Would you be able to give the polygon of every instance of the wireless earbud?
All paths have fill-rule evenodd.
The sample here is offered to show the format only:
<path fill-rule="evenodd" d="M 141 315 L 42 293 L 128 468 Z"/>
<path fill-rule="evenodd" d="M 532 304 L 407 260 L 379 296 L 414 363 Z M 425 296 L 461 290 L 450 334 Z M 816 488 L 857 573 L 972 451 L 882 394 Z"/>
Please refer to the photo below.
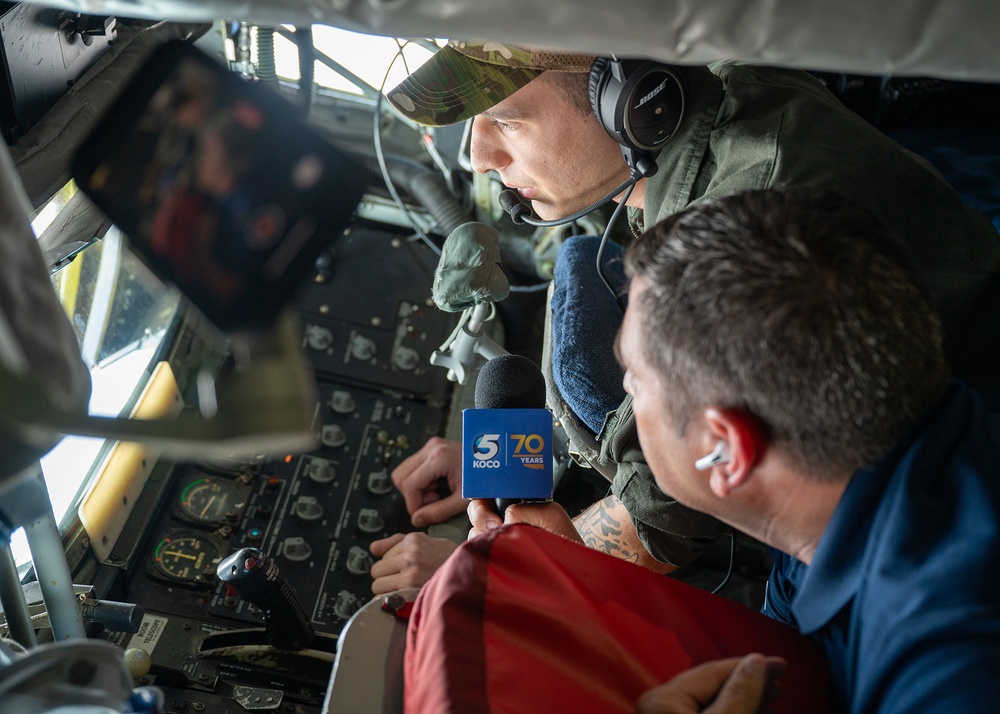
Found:
<path fill-rule="evenodd" d="M 720 440 L 717 443 L 712 452 L 701 458 L 695 462 L 695 468 L 702 471 L 711 469 L 715 465 L 727 463 L 731 460 L 727 442 Z"/>

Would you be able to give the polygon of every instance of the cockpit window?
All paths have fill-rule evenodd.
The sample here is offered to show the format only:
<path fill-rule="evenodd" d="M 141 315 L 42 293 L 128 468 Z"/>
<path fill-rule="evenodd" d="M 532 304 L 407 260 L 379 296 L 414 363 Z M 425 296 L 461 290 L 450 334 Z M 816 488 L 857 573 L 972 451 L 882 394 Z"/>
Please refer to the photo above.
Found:
<path fill-rule="evenodd" d="M 146 383 L 152 368 L 161 358 L 178 313 L 179 295 L 156 278 L 127 250 L 121 232 L 112 226 L 102 239 L 95 241 L 77 254 L 76 258 L 52 275 L 52 282 L 76 334 L 83 358 L 90 370 L 93 385 L 89 411 L 92 415 L 125 416 Z M 103 439 L 68 436 L 40 460 L 56 519 L 64 526 L 72 519 L 75 508 L 88 484 L 88 479 L 105 456 L 109 445 Z M 37 214 L 33 227 L 37 236 L 74 192 L 70 187 L 59 194 Z M 12 537 L 12 547 L 19 566 L 27 563 L 30 555 L 21 530 Z"/>
<path fill-rule="evenodd" d="M 408 41 L 385 37 L 362 34 L 324 25 L 314 25 L 312 29 L 317 56 L 314 80 L 318 86 L 342 93 L 372 97 L 375 90 L 393 88 L 432 55 L 443 41 Z M 287 29 L 281 28 L 274 32 L 275 71 L 279 78 L 297 82 L 300 78 L 298 49 Z M 266 30 L 257 28 L 258 36 Z M 394 62 L 397 54 L 401 54 L 402 58 Z"/>

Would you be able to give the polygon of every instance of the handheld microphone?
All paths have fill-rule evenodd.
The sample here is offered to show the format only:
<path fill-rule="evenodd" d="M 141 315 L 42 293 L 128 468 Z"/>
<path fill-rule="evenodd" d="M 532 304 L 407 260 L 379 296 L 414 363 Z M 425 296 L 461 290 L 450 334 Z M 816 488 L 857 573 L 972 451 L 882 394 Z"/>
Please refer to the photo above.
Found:
<path fill-rule="evenodd" d="M 566 224 L 577 220 L 606 204 L 615 197 L 632 187 L 643 177 L 642 173 L 633 172 L 628 179 L 596 202 L 583 209 L 563 218 L 550 220 L 544 220 L 536 218 L 531 215 L 531 208 L 523 202 L 515 190 L 508 188 L 503 189 L 498 197 L 498 202 L 502 209 L 510 215 L 512 221 L 517 225 L 526 224 L 539 227 L 546 227 Z"/>
<path fill-rule="evenodd" d="M 552 415 L 545 407 L 545 382 L 540 370 L 532 361 L 522 356 L 506 354 L 490 359 L 480 371 L 475 390 L 475 408 L 463 411 L 463 477 L 462 494 L 464 498 L 496 498 L 500 514 L 511 502 L 551 500 L 553 491 L 552 468 Z"/>

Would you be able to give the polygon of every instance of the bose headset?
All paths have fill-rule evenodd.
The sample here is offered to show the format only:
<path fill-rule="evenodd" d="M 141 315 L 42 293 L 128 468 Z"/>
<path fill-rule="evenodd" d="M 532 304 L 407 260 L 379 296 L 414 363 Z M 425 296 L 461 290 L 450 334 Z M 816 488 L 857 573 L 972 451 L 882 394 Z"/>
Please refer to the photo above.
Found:
<path fill-rule="evenodd" d="M 680 75 L 670 66 L 652 61 L 621 60 L 601 57 L 595 60 L 590 71 L 588 89 L 591 106 L 597 118 L 607 133 L 622 146 L 622 153 L 633 174 L 637 172 L 643 177 L 652 176 L 657 170 L 655 160 L 658 153 L 679 128 L 685 109 L 685 89 Z"/>

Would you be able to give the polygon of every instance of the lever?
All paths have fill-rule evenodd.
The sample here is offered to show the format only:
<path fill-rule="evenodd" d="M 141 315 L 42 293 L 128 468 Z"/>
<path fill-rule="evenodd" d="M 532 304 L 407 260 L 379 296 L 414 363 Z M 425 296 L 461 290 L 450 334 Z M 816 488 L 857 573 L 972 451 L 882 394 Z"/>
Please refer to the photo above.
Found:
<path fill-rule="evenodd" d="M 478 354 L 488 360 L 500 355 L 507 354 L 505 350 L 494 342 L 485 332 L 485 323 L 492 319 L 492 303 L 479 303 L 467 309 L 463 321 L 449 339 L 449 343 L 434 351 L 429 360 L 432 365 L 448 368 L 448 379 L 461 384 L 465 384 L 469 375 L 468 370 Z"/>
<path fill-rule="evenodd" d="M 300 650 L 310 645 L 315 636 L 315 632 L 298 598 L 279 570 L 275 562 L 257 548 L 243 548 L 221 561 L 217 569 L 219 579 L 236 590 L 239 597 L 255 605 L 263 611 L 268 643 L 277 648 L 292 650 Z"/>

